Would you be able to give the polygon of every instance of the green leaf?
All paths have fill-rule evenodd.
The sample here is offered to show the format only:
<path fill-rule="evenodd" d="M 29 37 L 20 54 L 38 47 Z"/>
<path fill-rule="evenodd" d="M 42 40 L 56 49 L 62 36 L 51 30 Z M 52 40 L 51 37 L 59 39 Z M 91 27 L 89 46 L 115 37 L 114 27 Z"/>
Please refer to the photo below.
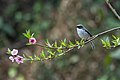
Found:
<path fill-rule="evenodd" d="M 45 59 L 45 54 L 43 50 L 40 54 L 40 57 L 44 59 Z"/>
<path fill-rule="evenodd" d="M 26 30 L 26 33 L 23 33 L 24 36 L 29 39 L 30 38 L 31 38 L 30 30 Z M 32 36 L 34 35 L 33 33 Z"/>
<path fill-rule="evenodd" d="M 30 43 L 26 43 L 27 46 L 32 45 Z"/>
<path fill-rule="evenodd" d="M 76 44 L 79 45 L 80 44 L 79 41 L 75 40 Z"/>
<path fill-rule="evenodd" d="M 31 64 L 33 61 L 33 57 L 32 56 L 28 56 L 30 59 Z"/>
<path fill-rule="evenodd" d="M 65 42 L 61 40 L 60 44 L 61 42 L 61 45 L 66 46 L 66 43 Z"/>
<path fill-rule="evenodd" d="M 53 55 L 56 53 L 51 51 L 51 50 L 46 51 L 49 53 L 53 56 Z"/>
<path fill-rule="evenodd" d="M 119 37 L 115 37 L 114 35 L 114 40 L 112 40 L 112 44 L 113 42 L 115 47 L 119 45 L 120 45 L 120 38 Z"/>
<path fill-rule="evenodd" d="M 26 34 L 29 35 L 30 35 L 30 29 L 28 30 L 26 30 Z"/>
<path fill-rule="evenodd" d="M 110 41 L 108 37 L 107 38 L 106 40 L 107 46 L 108 47 L 112 46 L 110 45 Z"/>
<path fill-rule="evenodd" d="M 78 48 L 79 49 L 82 47 L 79 45 Z"/>
<path fill-rule="evenodd" d="M 28 35 L 28 38 L 31 38 L 30 29 L 28 30 L 26 30 L 26 34 Z"/>
<path fill-rule="evenodd" d="M 59 54 L 57 55 L 60 56 L 64 55 L 65 54 L 61 53 Z"/>
<path fill-rule="evenodd" d="M 64 43 L 66 43 L 66 38 L 64 38 Z"/>
<path fill-rule="evenodd" d="M 51 59 L 52 57 L 52 55 L 49 55 L 48 58 Z"/>
<path fill-rule="evenodd" d="M 115 39 L 117 39 L 117 37 L 113 35 L 111 36 Z"/>
<path fill-rule="evenodd" d="M 120 38 L 117 38 L 116 42 L 117 41 L 118 44 L 120 42 Z"/>
<path fill-rule="evenodd" d="M 55 40 L 54 47 L 57 48 L 57 46 L 58 48 L 57 43 Z"/>
<path fill-rule="evenodd" d="M 11 51 L 8 47 L 7 54 L 11 54 Z"/>
<path fill-rule="evenodd" d="M 23 57 L 26 58 L 25 54 L 23 54 Z"/>
<path fill-rule="evenodd" d="M 47 46 L 52 47 L 52 46 L 48 40 L 47 39 L 46 44 Z"/>
<path fill-rule="evenodd" d="M 22 34 L 27 38 L 28 38 L 28 35 L 25 33 Z"/>
<path fill-rule="evenodd" d="M 61 49 L 57 49 L 58 53 L 62 53 L 62 50 Z"/>
<path fill-rule="evenodd" d="M 103 47 L 106 47 L 106 42 L 105 41 L 101 39 L 101 41 L 103 45 Z"/>
<path fill-rule="evenodd" d="M 69 42 L 69 47 L 75 46 L 74 45 L 70 40 Z"/>
<path fill-rule="evenodd" d="M 80 43 L 82 46 L 83 48 L 84 44 L 84 38 L 82 38 L 80 42 Z"/>
<path fill-rule="evenodd" d="M 35 36 L 34 35 L 34 33 L 32 33 L 31 37 Z"/>
<path fill-rule="evenodd" d="M 40 60 L 40 58 L 38 56 L 34 55 L 35 59 L 36 60 Z"/>
<path fill-rule="evenodd" d="M 114 41 L 111 42 L 115 45 L 113 46 L 116 47 L 118 45 L 115 39 Z"/>
<path fill-rule="evenodd" d="M 32 60 L 33 60 L 33 57 L 31 56 L 27 56 Z"/>

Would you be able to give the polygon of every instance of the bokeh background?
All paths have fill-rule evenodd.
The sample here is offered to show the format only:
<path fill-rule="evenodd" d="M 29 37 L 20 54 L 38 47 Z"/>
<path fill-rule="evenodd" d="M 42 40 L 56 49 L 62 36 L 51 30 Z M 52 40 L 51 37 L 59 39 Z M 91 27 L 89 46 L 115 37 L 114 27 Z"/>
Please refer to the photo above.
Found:
<path fill-rule="evenodd" d="M 23 64 L 19 65 L 8 60 L 8 55 L 6 54 L 7 48 L 11 49 L 15 48 L 19 49 L 19 54 L 22 55 L 23 53 L 27 55 L 35 55 L 33 54 L 39 55 L 42 49 L 41 47 L 29 46 L 25 46 L 28 40 L 21 34 L 30 28 L 31 32 L 35 33 L 35 37 L 36 37 L 38 42 L 44 44 L 44 42 L 47 38 L 50 42 L 58 41 L 65 38 L 68 40 L 74 41 L 74 39 L 80 40 L 76 32 L 76 25 L 80 23 L 82 24 L 94 35 L 105 30 L 120 26 L 120 22 L 119 21 L 112 12 L 107 5 L 104 0 L 0 0 L 0 80 L 120 80 L 120 49 L 119 47 L 112 49 L 106 50 L 108 49 L 103 48 L 100 40 L 112 35 L 113 34 L 120 37 L 120 31 L 111 32 L 111 33 L 104 35 L 100 37 L 95 40 L 94 41 L 96 48 L 92 51 L 89 44 L 84 47 L 80 49 L 75 49 L 70 52 L 66 55 L 49 61 L 39 62 L 32 62 L 34 63 L 26 62 Z M 120 0 L 110 0 L 110 2 L 119 14 L 120 12 Z"/>

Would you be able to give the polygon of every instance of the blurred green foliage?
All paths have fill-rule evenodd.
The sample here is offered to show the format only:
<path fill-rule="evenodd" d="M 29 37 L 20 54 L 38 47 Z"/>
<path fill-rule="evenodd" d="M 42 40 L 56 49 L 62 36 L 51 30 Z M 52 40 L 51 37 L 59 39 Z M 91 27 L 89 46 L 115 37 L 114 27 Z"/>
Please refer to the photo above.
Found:
<path fill-rule="evenodd" d="M 17 32 L 22 32 L 26 30 L 26 29 L 30 29 L 36 33 L 40 33 L 42 30 L 46 30 L 46 29 L 51 26 L 49 26 L 51 22 L 50 16 L 53 9 L 58 6 L 58 2 L 60 1 L 53 0 L 49 1 L 45 0 L 45 1 L 40 0 L 34 1 L 20 1 L 12 0 L 12 2 L 8 1 L 8 3 L 6 2 L 1 1 L 1 3 L 2 4 L 6 4 L 6 6 L 2 6 L 1 4 L 1 7 L 1 9 L 0 9 L 2 12 L 0 16 L 0 29 L 2 32 L 3 33 L 7 34 L 11 37 L 16 37 L 14 36 L 19 34 L 18 38 L 20 35 L 22 34 Z M 25 4 L 22 4 L 23 3 Z"/>

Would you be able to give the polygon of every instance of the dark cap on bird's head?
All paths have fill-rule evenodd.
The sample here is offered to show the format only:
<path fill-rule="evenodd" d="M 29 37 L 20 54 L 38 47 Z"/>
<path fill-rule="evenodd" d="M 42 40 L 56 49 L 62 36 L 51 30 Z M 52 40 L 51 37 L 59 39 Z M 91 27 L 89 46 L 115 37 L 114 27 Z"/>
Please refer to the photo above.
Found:
<path fill-rule="evenodd" d="M 78 24 L 77 27 L 78 28 L 80 29 L 84 27 L 83 26 L 82 24 Z"/>

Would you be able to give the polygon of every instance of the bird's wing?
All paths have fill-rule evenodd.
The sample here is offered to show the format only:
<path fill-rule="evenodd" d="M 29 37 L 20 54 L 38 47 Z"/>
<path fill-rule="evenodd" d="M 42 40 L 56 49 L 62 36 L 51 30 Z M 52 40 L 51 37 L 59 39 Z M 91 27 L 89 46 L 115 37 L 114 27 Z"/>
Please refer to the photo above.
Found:
<path fill-rule="evenodd" d="M 85 30 L 90 36 L 91 38 L 92 36 L 92 35 L 86 28 Z"/>

